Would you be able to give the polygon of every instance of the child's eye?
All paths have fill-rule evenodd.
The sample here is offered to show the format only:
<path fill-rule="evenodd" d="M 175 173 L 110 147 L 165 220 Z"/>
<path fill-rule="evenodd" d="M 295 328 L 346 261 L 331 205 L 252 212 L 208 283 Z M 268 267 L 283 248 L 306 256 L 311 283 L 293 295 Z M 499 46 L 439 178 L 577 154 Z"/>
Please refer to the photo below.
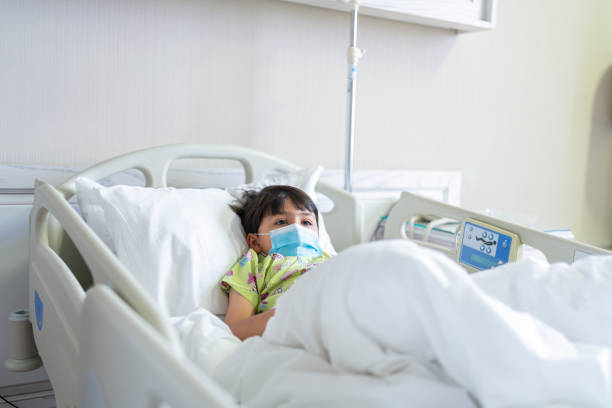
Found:
<path fill-rule="evenodd" d="M 311 226 L 314 224 L 309 220 L 305 220 L 301 222 L 303 223 L 302 224 L 306 226 Z"/>
<path fill-rule="evenodd" d="M 286 224 L 286 220 L 282 219 L 280 219 L 276 221 L 275 224 L 276 225 L 282 225 Z"/>

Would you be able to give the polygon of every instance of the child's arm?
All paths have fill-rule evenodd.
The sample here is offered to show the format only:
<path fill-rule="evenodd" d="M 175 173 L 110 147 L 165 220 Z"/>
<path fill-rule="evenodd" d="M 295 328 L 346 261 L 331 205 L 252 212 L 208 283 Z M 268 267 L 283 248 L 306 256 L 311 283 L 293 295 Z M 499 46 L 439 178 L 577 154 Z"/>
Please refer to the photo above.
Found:
<path fill-rule="evenodd" d="M 225 318 L 225 322 L 230 328 L 233 334 L 242 340 L 255 335 L 261 335 L 265 329 L 267 322 L 274 314 L 274 309 L 265 312 L 260 314 L 254 315 L 255 310 L 251 303 L 243 296 L 238 292 L 232 288 L 230 289 L 228 310 Z"/>

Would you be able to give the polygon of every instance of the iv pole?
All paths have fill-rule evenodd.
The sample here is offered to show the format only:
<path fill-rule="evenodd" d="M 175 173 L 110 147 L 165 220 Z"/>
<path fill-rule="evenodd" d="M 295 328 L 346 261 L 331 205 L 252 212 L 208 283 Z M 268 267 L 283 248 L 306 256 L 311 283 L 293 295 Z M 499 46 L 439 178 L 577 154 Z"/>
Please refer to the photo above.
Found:
<path fill-rule="evenodd" d="M 352 6 L 351 17 L 351 28 L 350 45 L 348 49 L 348 76 L 347 99 L 347 120 L 346 143 L 345 170 L 345 178 L 344 189 L 349 192 L 353 192 L 352 191 L 353 148 L 355 124 L 355 94 L 357 77 L 357 64 L 365 51 L 357 47 L 357 26 L 359 6 L 359 0 L 342 0 L 343 2 L 348 3 Z"/>

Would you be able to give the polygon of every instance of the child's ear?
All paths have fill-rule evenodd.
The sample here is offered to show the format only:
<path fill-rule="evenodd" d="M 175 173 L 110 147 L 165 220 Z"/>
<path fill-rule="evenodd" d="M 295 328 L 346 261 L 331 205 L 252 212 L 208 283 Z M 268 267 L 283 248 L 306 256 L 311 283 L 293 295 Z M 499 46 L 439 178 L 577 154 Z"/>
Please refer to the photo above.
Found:
<path fill-rule="evenodd" d="M 257 253 L 261 252 L 262 249 L 258 241 L 258 237 L 257 235 L 253 233 L 248 233 L 250 234 L 247 234 L 246 240 L 248 247 L 254 249 Z"/>

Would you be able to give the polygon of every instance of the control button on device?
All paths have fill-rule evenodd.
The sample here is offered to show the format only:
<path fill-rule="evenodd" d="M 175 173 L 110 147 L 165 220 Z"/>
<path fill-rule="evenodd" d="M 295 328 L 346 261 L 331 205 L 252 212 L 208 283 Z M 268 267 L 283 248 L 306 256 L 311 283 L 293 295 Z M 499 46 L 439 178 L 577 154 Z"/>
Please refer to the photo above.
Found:
<path fill-rule="evenodd" d="M 518 248 L 521 244 L 520 237 L 514 232 L 505 230 L 496 225 L 492 225 L 469 217 L 464 219 L 457 234 L 456 241 L 457 248 L 456 255 L 456 260 L 470 272 L 486 269 L 499 265 L 503 265 L 516 260 Z"/>

